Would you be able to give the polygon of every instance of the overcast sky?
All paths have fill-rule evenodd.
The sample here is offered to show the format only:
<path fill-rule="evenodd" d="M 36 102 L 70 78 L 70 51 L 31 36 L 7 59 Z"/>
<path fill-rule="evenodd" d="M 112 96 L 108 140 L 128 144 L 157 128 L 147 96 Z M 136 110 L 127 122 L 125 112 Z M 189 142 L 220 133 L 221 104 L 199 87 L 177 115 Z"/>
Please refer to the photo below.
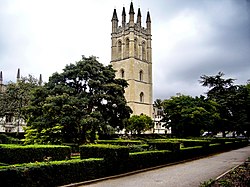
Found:
<path fill-rule="evenodd" d="M 235 84 L 245 84 L 250 77 L 250 0 L 133 0 L 135 13 L 141 7 L 143 26 L 146 26 L 146 12 L 150 11 L 152 26 L 153 80 L 153 91 L 154 98 L 166 99 L 179 93 L 187 95 L 196 96 L 203 94 L 208 89 L 202 87 L 198 81 L 201 75 L 215 75 L 220 71 L 225 72 L 225 78 L 236 78 Z M 114 8 L 116 8 L 120 25 L 122 9 L 124 5 L 128 14 L 131 0 L 5 0 L 0 0 L 0 69 L 3 73 L 4 82 L 15 81 L 18 67 L 22 76 L 32 75 L 38 78 L 41 73 L 45 82 L 53 73 L 62 71 L 66 64 L 73 63 L 80 60 L 82 55 L 88 56 L 93 55 L 99 57 L 99 62 L 109 65 L 111 57 L 111 19 Z"/>

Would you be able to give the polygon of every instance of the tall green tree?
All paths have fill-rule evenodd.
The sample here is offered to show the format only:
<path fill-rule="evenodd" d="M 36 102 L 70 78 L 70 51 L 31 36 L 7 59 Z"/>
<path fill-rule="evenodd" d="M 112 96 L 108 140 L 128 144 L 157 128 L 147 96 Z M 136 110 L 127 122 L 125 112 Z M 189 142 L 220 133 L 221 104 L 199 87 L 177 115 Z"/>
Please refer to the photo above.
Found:
<path fill-rule="evenodd" d="M 201 78 L 200 83 L 204 86 L 209 88 L 207 95 L 208 99 L 213 100 L 218 103 L 219 107 L 219 111 L 221 118 L 217 122 L 216 126 L 219 131 L 223 132 L 223 136 L 225 136 L 227 132 L 232 131 L 236 131 L 240 132 L 245 131 L 242 129 L 247 129 L 247 123 L 249 126 L 249 119 L 248 115 L 249 105 L 249 91 L 246 86 L 242 85 L 234 85 L 234 79 L 231 78 L 227 79 L 223 78 L 224 74 L 220 71 L 217 75 L 213 76 L 209 76 L 203 75 Z"/>
<path fill-rule="evenodd" d="M 27 76 L 29 77 L 23 77 L 15 83 L 13 82 L 9 82 L 6 86 L 6 90 L 2 93 L 0 93 L 0 117 L 2 120 L 4 116 L 8 115 L 12 116 L 15 120 L 15 125 L 19 126 L 20 120 L 24 118 L 23 111 L 22 113 L 23 108 L 29 104 L 31 100 L 31 91 L 35 88 L 39 86 L 39 82 L 36 78 L 31 75 Z"/>
<path fill-rule="evenodd" d="M 151 129 L 152 127 L 153 129 L 154 124 L 152 119 L 148 116 L 144 114 L 140 114 L 142 115 L 135 115 L 131 116 L 128 120 L 128 125 L 126 126 L 126 130 L 127 132 L 131 132 L 131 134 L 141 134 L 141 133 Z"/>
<path fill-rule="evenodd" d="M 166 122 L 166 127 L 171 128 L 172 134 L 178 137 L 196 136 L 200 136 L 201 130 L 213 129 L 213 125 L 215 120 L 216 120 L 220 117 L 217 111 L 217 106 L 216 102 L 206 100 L 203 96 L 194 98 L 190 96 L 178 95 L 179 96 L 174 96 L 167 100 L 163 101 L 164 116 L 162 121 Z"/>
<path fill-rule="evenodd" d="M 27 143 L 31 143 L 35 141 L 39 141 L 39 143 L 50 143 L 73 142 L 81 144 L 87 141 L 94 141 L 97 133 L 105 133 L 108 125 L 117 128 L 124 129 L 124 120 L 130 117 L 131 109 L 126 105 L 126 101 L 124 95 L 125 89 L 128 85 L 126 81 L 122 79 L 115 79 L 115 72 L 112 68 L 111 65 L 105 66 L 98 62 L 96 57 L 92 56 L 88 58 L 83 56 L 81 60 L 73 64 L 68 65 L 64 68 L 62 73 L 55 73 L 49 78 L 49 82 L 42 88 L 35 90 L 33 94 L 33 98 L 32 102 L 26 111 L 28 123 L 27 135 L 26 137 Z M 55 134 L 54 138 L 50 135 Z"/>

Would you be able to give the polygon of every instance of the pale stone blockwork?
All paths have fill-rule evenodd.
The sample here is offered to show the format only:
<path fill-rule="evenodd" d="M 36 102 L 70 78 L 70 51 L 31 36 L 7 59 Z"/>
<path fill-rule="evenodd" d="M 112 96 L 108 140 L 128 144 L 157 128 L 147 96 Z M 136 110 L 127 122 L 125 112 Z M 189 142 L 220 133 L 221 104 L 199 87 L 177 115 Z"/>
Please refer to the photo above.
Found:
<path fill-rule="evenodd" d="M 116 71 L 116 77 L 126 79 L 129 85 L 125 92 L 125 97 L 129 106 L 130 106 L 133 111 L 135 115 L 145 114 L 153 118 L 152 91 L 152 59 L 151 36 L 151 21 L 149 12 L 147 12 L 146 24 L 146 28 L 141 26 L 141 12 L 139 7 L 137 15 L 137 20 L 138 21 L 134 22 L 134 11 L 133 4 L 132 1 L 130 5 L 129 16 L 129 23 L 126 22 L 126 16 L 125 9 L 123 6 L 122 19 L 122 25 L 118 27 L 118 18 L 115 8 L 112 19 L 112 28 L 111 39 L 112 43 L 111 50 L 111 63 L 113 67 Z"/>

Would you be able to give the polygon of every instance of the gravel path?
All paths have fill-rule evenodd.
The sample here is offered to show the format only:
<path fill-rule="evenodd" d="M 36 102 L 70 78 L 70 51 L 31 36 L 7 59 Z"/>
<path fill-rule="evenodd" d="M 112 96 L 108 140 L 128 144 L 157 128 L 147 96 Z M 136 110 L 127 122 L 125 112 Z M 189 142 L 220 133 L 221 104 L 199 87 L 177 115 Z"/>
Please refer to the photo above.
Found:
<path fill-rule="evenodd" d="M 212 178 L 214 179 L 223 173 L 237 165 L 238 165 L 245 161 L 250 155 L 250 146 L 247 147 L 215 155 L 209 157 L 187 162 L 162 168 L 131 175 L 118 178 L 110 179 L 82 186 L 95 187 L 199 187 L 200 183 L 208 180 Z"/>

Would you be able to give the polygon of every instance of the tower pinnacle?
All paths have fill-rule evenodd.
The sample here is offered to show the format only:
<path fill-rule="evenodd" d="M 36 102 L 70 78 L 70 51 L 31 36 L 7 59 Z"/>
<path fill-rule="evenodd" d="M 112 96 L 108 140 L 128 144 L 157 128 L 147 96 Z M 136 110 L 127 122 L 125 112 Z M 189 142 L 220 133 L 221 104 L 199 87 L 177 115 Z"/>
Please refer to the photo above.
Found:
<path fill-rule="evenodd" d="M 114 10 L 111 22 L 112 22 L 112 33 L 116 32 L 118 27 L 118 19 L 116 11 L 116 9 L 114 9 Z"/>
<path fill-rule="evenodd" d="M 130 26 L 134 26 L 134 14 L 135 14 L 133 6 L 133 2 L 132 1 L 130 5 L 129 16 L 130 14 L 129 24 Z"/>
<path fill-rule="evenodd" d="M 20 68 L 18 68 L 17 75 L 17 81 L 21 80 L 20 79 Z"/>
<path fill-rule="evenodd" d="M 141 25 L 141 12 L 139 7 L 138 10 L 137 19 L 137 23 L 140 27 Z"/>
<path fill-rule="evenodd" d="M 0 73 L 0 85 L 2 85 L 3 80 L 2 71 Z"/>
<path fill-rule="evenodd" d="M 126 21 L 126 16 L 125 7 L 123 7 L 122 16 L 122 26 L 125 27 Z"/>
<path fill-rule="evenodd" d="M 149 11 L 148 10 L 147 15 L 146 22 L 148 34 L 151 34 L 151 20 Z"/>

